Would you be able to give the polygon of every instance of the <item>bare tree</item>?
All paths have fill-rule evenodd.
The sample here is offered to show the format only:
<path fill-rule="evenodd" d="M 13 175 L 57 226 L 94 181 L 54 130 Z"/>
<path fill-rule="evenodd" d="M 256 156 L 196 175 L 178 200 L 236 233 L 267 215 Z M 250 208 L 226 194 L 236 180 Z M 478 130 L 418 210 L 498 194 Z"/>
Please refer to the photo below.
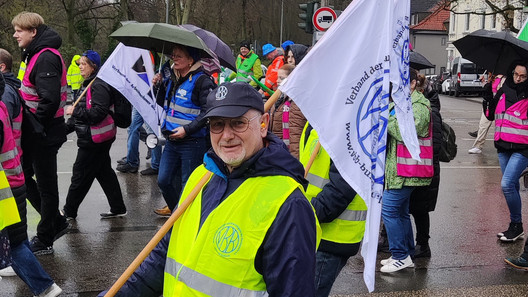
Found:
<path fill-rule="evenodd" d="M 503 19 L 503 27 L 515 33 L 519 33 L 519 28 L 515 27 L 515 12 L 522 12 L 524 6 L 528 6 L 528 0 L 482 0 L 485 5 L 490 8 L 491 11 L 485 12 L 457 12 L 457 8 L 463 0 L 441 0 L 439 4 L 443 6 L 447 9 L 456 14 L 464 14 L 487 15 L 500 15 Z"/>

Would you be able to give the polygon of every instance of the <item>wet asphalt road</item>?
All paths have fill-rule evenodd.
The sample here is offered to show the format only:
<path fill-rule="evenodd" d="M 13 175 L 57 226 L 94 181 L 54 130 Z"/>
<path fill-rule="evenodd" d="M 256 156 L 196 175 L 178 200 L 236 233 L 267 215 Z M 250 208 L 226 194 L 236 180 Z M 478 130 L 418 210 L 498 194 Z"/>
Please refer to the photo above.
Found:
<path fill-rule="evenodd" d="M 517 255 L 522 251 L 523 245 L 521 241 L 509 244 L 499 242 L 495 234 L 506 229 L 509 222 L 507 207 L 500 189 L 500 172 L 496 152 L 493 146 L 491 129 L 481 155 L 471 155 L 467 153 L 474 140 L 466 132 L 477 130 L 480 116 L 480 99 L 475 97 L 455 97 L 441 96 L 443 118 L 456 132 L 459 151 L 454 161 L 441 164 L 441 181 L 437 209 L 431 215 L 431 240 L 432 258 L 416 260 L 416 268 L 389 275 L 380 274 L 378 265 L 376 275 L 376 288 L 373 296 L 528 296 L 528 273 L 508 267 L 503 262 L 503 257 Z M 128 209 L 128 217 L 109 220 L 99 220 L 99 213 L 109 210 L 106 199 L 99 185 L 95 183 L 81 206 L 77 220 L 72 223 L 70 232 L 56 242 L 54 255 L 38 257 L 42 264 L 64 291 L 61 296 L 95 296 L 114 282 L 126 268 L 165 221 L 154 214 L 152 209 L 165 205 L 156 184 L 156 176 L 117 173 Z M 362 278 L 362 261 L 360 256 L 352 257 L 336 281 L 330 296 L 364 296 L 368 292 Z M 77 153 L 73 133 L 59 151 L 59 184 L 61 207 L 64 203 L 71 176 L 71 169 Z M 0 296 L 31 296 L 30 292 L 17 277 L 5 277 L 0 282 Z M 111 152 L 113 163 L 126 154 L 126 131 L 121 128 Z M 29 206 L 29 235 L 34 236 L 39 215 Z M 141 163 L 140 170 L 146 168 L 146 147 L 140 145 Z M 528 193 L 521 185 L 524 203 Z M 379 253 L 378 260 L 386 258 L 391 255 Z M 527 206 L 522 213 L 527 214 Z"/>

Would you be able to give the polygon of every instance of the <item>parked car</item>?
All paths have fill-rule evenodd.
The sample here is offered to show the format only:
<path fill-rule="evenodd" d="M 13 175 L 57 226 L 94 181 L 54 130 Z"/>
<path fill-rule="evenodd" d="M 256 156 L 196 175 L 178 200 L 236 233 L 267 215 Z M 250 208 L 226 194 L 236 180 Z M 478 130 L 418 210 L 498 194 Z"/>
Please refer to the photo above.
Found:
<path fill-rule="evenodd" d="M 442 82 L 441 87 L 441 92 L 442 94 L 446 94 L 450 93 L 451 78 L 449 77 Z"/>
<path fill-rule="evenodd" d="M 468 60 L 464 59 L 461 57 L 456 57 L 453 62 L 452 72 L 452 77 L 450 87 L 450 96 L 452 92 L 456 98 L 462 93 L 476 93 L 478 94 L 482 93 L 483 82 L 481 80 L 481 76 L 486 74 L 486 70 L 480 67 Z"/>

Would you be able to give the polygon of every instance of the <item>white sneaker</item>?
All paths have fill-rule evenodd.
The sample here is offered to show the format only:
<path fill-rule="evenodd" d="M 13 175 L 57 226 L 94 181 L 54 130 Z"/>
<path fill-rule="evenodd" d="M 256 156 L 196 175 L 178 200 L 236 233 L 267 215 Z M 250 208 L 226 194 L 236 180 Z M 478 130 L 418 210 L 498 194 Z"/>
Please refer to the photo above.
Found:
<path fill-rule="evenodd" d="M 390 258 L 384 259 L 380 261 L 381 266 L 382 265 L 385 265 L 389 264 L 393 261 L 395 260 L 391 257 Z"/>
<path fill-rule="evenodd" d="M 470 154 L 480 154 L 482 153 L 481 149 L 474 147 L 468 150 L 469 155 Z"/>
<path fill-rule="evenodd" d="M 53 283 L 49 288 L 42 293 L 34 297 L 55 297 L 62 293 L 62 289 L 55 283 Z"/>
<path fill-rule="evenodd" d="M 414 267 L 414 264 L 410 256 L 406 256 L 408 257 L 402 260 L 394 260 L 389 263 L 388 264 L 381 267 L 380 271 L 386 273 L 390 273 L 398 271 L 408 267 Z"/>
<path fill-rule="evenodd" d="M 0 270 L 0 276 L 8 277 L 9 276 L 16 276 L 16 274 L 12 267 L 10 266 Z"/>

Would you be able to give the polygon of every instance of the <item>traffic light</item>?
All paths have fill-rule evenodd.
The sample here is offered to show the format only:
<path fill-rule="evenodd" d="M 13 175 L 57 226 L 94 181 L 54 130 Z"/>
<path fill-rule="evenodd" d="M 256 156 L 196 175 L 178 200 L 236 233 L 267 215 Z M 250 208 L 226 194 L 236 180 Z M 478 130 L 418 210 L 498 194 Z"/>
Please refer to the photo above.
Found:
<path fill-rule="evenodd" d="M 310 34 L 313 33 L 313 27 L 312 18 L 313 16 L 315 3 L 313 2 L 307 2 L 309 3 L 305 3 L 299 4 L 299 8 L 304 12 L 299 14 L 299 18 L 305 22 L 301 22 L 297 24 L 302 30 L 303 28 L 305 32 Z"/>

